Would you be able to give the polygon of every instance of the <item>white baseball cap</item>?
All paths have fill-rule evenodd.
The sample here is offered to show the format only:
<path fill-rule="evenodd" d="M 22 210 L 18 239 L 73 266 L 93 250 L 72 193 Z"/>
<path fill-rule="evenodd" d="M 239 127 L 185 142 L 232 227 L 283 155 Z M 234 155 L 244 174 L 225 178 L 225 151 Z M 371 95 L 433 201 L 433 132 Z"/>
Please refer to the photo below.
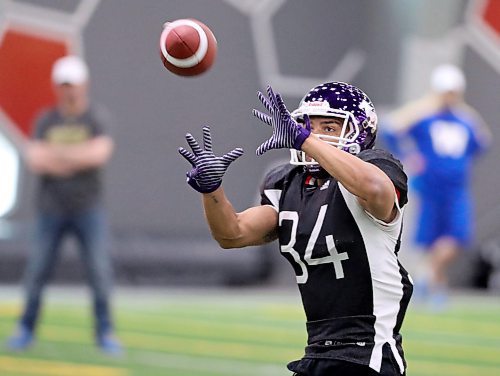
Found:
<path fill-rule="evenodd" d="M 57 60 L 54 64 L 52 70 L 52 80 L 54 84 L 59 85 L 65 84 L 78 85 L 83 83 L 87 81 L 89 76 L 87 64 L 79 57 L 74 55 L 68 55 Z"/>
<path fill-rule="evenodd" d="M 466 82 L 465 77 L 461 69 L 454 65 L 448 64 L 444 64 L 435 68 L 432 73 L 431 78 L 431 86 L 433 90 L 439 93 L 452 92 L 462 92 L 465 90 Z"/>

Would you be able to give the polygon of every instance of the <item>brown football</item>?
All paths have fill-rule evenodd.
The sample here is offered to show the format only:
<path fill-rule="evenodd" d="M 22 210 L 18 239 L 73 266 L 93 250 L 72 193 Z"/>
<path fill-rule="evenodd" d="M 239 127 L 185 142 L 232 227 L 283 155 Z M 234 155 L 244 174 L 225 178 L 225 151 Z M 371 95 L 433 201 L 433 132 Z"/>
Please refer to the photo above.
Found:
<path fill-rule="evenodd" d="M 213 66 L 217 53 L 217 41 L 212 31 L 203 23 L 195 19 L 179 19 L 174 21 L 165 23 L 160 38 L 160 56 L 165 67 L 171 72 L 177 75 L 184 76 L 195 76 L 203 73 Z"/>

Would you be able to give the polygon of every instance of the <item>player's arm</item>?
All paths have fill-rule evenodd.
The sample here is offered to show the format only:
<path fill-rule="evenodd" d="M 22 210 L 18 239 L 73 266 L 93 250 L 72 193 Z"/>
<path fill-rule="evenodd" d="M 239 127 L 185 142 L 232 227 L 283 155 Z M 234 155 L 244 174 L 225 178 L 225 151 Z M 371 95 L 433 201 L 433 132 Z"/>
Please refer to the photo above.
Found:
<path fill-rule="evenodd" d="M 412 129 L 419 124 L 422 119 L 426 118 L 439 111 L 441 107 L 440 101 L 437 100 L 435 95 L 426 95 L 399 108 L 388 114 L 383 121 L 384 125 L 381 135 L 390 151 L 400 159 L 405 161 L 405 166 L 409 167 L 415 173 L 419 173 L 424 167 L 424 159 L 413 142 Z"/>
<path fill-rule="evenodd" d="M 441 109 L 441 104 L 435 95 L 426 95 L 426 96 L 411 102 L 389 113 L 386 119 L 386 131 L 400 135 L 408 133 L 412 127 L 422 119 L 432 115 Z"/>
<path fill-rule="evenodd" d="M 465 103 L 463 105 L 464 109 L 468 112 L 474 121 L 471 123 L 472 127 L 472 131 L 476 142 L 478 146 L 480 151 L 486 151 L 490 147 L 492 142 L 493 136 L 492 132 L 489 126 L 479 112 L 469 105 Z"/>
<path fill-rule="evenodd" d="M 271 149 L 290 148 L 302 150 L 312 157 L 326 170 L 343 184 L 347 190 L 359 198 L 360 203 L 364 209 L 378 219 L 389 222 L 396 216 L 397 210 L 395 204 L 396 190 L 388 176 L 377 167 L 326 143 L 311 134 L 311 128 L 308 122 L 304 128 L 293 120 L 280 95 L 273 92 L 272 87 L 267 87 L 267 99 L 262 93 L 258 93 L 259 99 L 270 115 L 265 114 L 254 109 L 253 114 L 263 122 L 273 127 L 273 135 L 257 149 L 258 156 Z"/>
<path fill-rule="evenodd" d="M 111 156 L 114 146 L 113 142 L 109 136 L 98 136 L 90 140 L 85 141 L 77 145 L 60 145 L 54 144 L 44 141 L 31 141 L 26 144 L 24 150 L 25 159 L 28 166 L 33 172 L 41 174 L 47 174 L 55 176 L 69 176 L 78 171 L 99 167 L 105 164 Z"/>
<path fill-rule="evenodd" d="M 55 152 L 53 147 L 48 142 L 37 140 L 33 141 L 29 141 L 24 144 L 23 150 L 23 154 L 26 164 L 31 171 L 37 174 L 44 174 L 62 177 L 71 175 L 72 171 L 67 162 L 59 158 Z"/>
<path fill-rule="evenodd" d="M 381 169 L 374 165 L 366 162 L 355 156 L 339 149 L 322 141 L 313 135 L 306 139 L 302 145 L 302 149 L 306 154 L 311 156 L 332 176 L 338 180 L 348 191 L 357 197 L 359 202 L 364 209 L 378 219 L 388 222 L 392 221 L 397 212 L 394 205 L 395 199 L 395 188 L 391 180 Z"/>
<path fill-rule="evenodd" d="M 190 133 L 185 136 L 192 152 L 180 147 L 179 152 L 193 167 L 187 174 L 187 180 L 188 184 L 203 195 L 203 204 L 207 221 L 214 239 L 218 241 L 222 248 L 237 248 L 265 243 L 275 239 L 278 220 L 277 212 L 271 206 L 261 206 L 248 209 L 240 213 L 236 213 L 233 206 L 227 198 L 221 186 L 222 178 L 230 164 L 244 153 L 241 148 L 237 148 L 221 156 L 216 156 L 212 150 L 212 141 L 209 127 L 203 127 L 203 149 Z"/>
<path fill-rule="evenodd" d="M 112 154 L 114 147 L 113 139 L 106 135 L 99 135 L 88 140 L 74 145 L 54 145 L 54 151 L 59 159 L 66 162 L 73 172 L 104 166 L 108 162 Z"/>
<path fill-rule="evenodd" d="M 58 177 L 66 177 L 71 175 L 72 171 L 69 165 L 66 161 L 59 158 L 53 144 L 49 142 L 45 139 L 45 134 L 50 123 L 50 114 L 46 112 L 40 115 L 40 116 L 35 123 L 32 138 L 22 144 L 22 154 L 28 168 L 34 173 L 48 175 Z"/>
<path fill-rule="evenodd" d="M 239 248 L 247 246 L 264 244 L 276 239 L 277 235 L 278 214 L 275 209 L 267 205 L 252 207 L 240 213 L 236 212 L 224 192 L 222 187 L 218 187 L 214 192 L 203 194 L 203 203 L 205 212 L 205 216 L 209 225 L 212 235 L 222 248 Z"/>

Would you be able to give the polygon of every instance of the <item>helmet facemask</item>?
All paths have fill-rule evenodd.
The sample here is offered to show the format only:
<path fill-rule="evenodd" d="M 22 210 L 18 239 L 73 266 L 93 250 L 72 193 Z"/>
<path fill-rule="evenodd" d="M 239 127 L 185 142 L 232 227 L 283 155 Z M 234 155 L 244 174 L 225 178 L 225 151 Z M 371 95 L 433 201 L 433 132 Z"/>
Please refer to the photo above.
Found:
<path fill-rule="evenodd" d="M 342 120 L 342 126 L 340 136 L 335 136 L 325 135 L 313 132 L 314 135 L 328 144 L 353 154 L 358 154 L 361 150 L 360 145 L 353 141 L 358 138 L 360 132 L 357 123 L 351 114 L 342 110 L 329 111 L 328 116 L 322 115 L 311 115 L 299 113 L 297 109 L 292 115 L 298 123 L 305 127 L 309 120 L 309 116 L 316 116 L 336 118 Z M 313 170 L 312 166 L 319 166 L 318 162 L 311 157 L 307 156 L 304 151 L 294 149 L 290 149 L 291 157 L 290 164 L 308 166 L 308 170 Z"/>

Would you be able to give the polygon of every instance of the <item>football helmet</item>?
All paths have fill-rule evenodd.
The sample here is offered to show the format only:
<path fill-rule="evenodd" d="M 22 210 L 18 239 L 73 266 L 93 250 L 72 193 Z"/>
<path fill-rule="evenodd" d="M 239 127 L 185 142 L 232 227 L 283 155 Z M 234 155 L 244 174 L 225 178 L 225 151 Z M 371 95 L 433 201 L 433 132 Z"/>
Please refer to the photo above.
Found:
<path fill-rule="evenodd" d="M 369 97 L 357 87 L 343 82 L 327 82 L 311 89 L 301 101 L 298 108 L 291 113 L 292 117 L 298 122 L 303 124 L 307 122 L 309 116 L 318 116 L 333 117 L 343 119 L 341 134 L 337 136 L 316 135 L 322 140 L 352 154 L 357 154 L 363 150 L 372 148 L 375 142 L 377 127 L 377 116 L 373 105 Z M 319 166 L 317 162 L 307 157 L 303 151 L 291 149 L 291 158 L 290 163 L 294 165 Z"/>

